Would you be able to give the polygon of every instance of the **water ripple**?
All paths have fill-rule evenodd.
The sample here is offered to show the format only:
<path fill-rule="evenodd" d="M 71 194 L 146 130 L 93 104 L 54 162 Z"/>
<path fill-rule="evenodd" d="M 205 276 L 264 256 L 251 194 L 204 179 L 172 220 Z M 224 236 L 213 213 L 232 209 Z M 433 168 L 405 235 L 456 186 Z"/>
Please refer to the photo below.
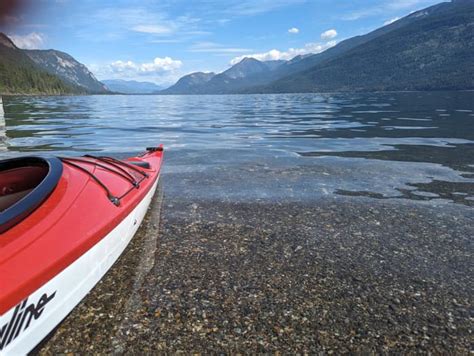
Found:
<path fill-rule="evenodd" d="M 446 93 L 329 94 L 186 96 L 119 96 L 43 97 L 5 97 L 6 129 L 1 133 L 0 154 L 4 157 L 29 152 L 58 152 L 75 155 L 87 152 L 104 152 L 115 155 L 126 155 L 148 146 L 164 143 L 173 158 L 170 165 L 180 165 L 184 157 L 193 157 L 193 165 L 212 164 L 208 158 L 211 152 L 219 152 L 221 165 L 230 165 L 235 158 L 235 152 L 246 152 L 246 160 L 284 156 L 305 164 L 330 164 L 353 169 L 339 169 L 340 178 L 333 185 L 325 183 L 324 190 L 346 195 L 362 195 L 382 198 L 402 196 L 406 198 L 423 200 L 442 199 L 472 204 L 472 179 L 474 158 L 474 96 L 473 92 Z M 356 179 L 355 166 L 364 167 L 367 173 Z M 441 192 L 448 184 L 453 184 L 451 193 Z M 447 182 L 442 189 L 437 182 Z"/>

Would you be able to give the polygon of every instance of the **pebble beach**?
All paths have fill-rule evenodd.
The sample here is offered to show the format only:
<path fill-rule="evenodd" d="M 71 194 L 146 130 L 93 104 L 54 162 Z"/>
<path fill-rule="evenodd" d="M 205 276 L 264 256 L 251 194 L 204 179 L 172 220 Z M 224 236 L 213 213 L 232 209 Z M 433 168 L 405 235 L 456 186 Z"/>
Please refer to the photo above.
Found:
<path fill-rule="evenodd" d="M 70 353 L 196 352 L 200 353 L 313 352 L 337 353 L 346 352 L 424 352 L 466 354 L 470 353 L 472 295 L 474 215 L 471 207 L 456 205 L 438 207 L 405 201 L 382 201 L 357 197 L 334 197 L 306 203 L 230 202 L 185 199 L 180 194 L 168 195 L 165 187 L 173 185 L 177 176 L 163 175 L 161 187 L 139 232 L 126 251 L 108 274 L 59 327 L 36 351 L 43 355 Z"/>

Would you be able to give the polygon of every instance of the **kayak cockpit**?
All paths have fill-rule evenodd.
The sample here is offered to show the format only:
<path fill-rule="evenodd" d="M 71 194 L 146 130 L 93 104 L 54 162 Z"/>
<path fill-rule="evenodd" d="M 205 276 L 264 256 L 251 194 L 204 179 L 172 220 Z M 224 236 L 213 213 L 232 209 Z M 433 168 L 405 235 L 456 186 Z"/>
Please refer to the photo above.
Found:
<path fill-rule="evenodd" d="M 63 168 L 62 163 L 58 158 L 28 157 L 23 157 L 19 158 L 9 159 L 0 161 L 0 233 L 4 232 L 20 222 L 38 207 L 39 207 L 55 188 L 62 174 Z"/>

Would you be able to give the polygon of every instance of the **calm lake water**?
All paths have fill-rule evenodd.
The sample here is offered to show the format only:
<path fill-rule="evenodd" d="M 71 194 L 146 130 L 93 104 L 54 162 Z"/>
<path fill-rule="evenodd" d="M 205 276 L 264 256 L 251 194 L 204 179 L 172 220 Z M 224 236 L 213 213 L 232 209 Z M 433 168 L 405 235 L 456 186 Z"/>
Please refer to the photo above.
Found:
<path fill-rule="evenodd" d="M 378 199 L 408 199 L 437 204 L 453 204 L 474 205 L 474 92 L 440 92 L 432 93 L 332 94 L 252 95 L 214 96 L 91 96 L 69 97 L 4 97 L 6 130 L 0 144 L 0 157 L 7 157 L 29 153 L 76 155 L 92 152 L 120 156 L 136 153 L 144 147 L 164 143 L 167 151 L 165 173 L 178 179 L 169 179 L 165 187 L 170 193 L 191 198 L 232 200 L 239 199 L 264 199 L 309 200 L 324 196 L 362 196 Z"/>

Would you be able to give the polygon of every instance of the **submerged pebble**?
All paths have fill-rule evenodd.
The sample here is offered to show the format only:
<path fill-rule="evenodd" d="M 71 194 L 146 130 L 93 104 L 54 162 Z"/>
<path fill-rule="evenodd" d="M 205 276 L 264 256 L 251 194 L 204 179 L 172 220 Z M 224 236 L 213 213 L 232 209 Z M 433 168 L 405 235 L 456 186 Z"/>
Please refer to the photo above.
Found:
<path fill-rule="evenodd" d="M 467 206 L 447 206 L 442 210 L 413 202 L 371 200 L 366 198 L 333 198 L 307 203 L 283 202 L 275 203 L 194 201 L 165 196 L 159 230 L 149 229 L 158 221 L 148 221 L 158 207 L 156 202 L 146 221 L 126 252 L 104 279 L 61 325 L 50 339 L 38 349 L 41 354 L 72 353 L 195 352 L 209 353 L 304 352 L 403 352 L 469 353 L 471 341 L 469 311 L 472 301 L 472 237 L 474 233 L 474 216 Z M 143 256 L 152 255 L 151 263 L 143 270 Z"/>

